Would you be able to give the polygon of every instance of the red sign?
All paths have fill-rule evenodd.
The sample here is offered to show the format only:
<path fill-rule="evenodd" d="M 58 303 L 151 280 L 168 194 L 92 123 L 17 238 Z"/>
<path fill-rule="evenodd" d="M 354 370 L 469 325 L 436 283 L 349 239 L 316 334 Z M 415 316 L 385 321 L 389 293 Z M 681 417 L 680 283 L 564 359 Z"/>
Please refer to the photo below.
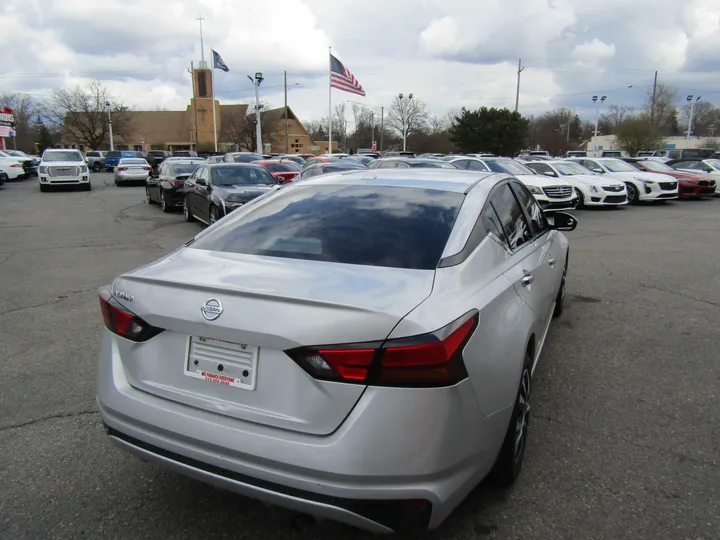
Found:
<path fill-rule="evenodd" d="M 372 141 L 372 151 L 373 153 L 377 152 L 377 145 L 376 141 Z"/>

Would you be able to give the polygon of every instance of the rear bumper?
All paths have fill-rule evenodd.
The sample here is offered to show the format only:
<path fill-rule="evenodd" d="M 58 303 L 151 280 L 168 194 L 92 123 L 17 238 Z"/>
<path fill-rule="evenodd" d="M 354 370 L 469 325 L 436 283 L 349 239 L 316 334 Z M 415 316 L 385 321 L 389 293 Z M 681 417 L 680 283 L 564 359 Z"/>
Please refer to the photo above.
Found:
<path fill-rule="evenodd" d="M 97 395 L 100 414 L 114 443 L 131 452 L 195 478 L 270 503 L 380 533 L 403 528 L 392 516 L 399 515 L 413 528 L 436 528 L 491 468 L 501 444 L 510 414 L 507 410 L 489 417 L 481 417 L 469 379 L 449 388 L 420 390 L 369 388 L 341 426 L 329 436 L 314 436 L 250 423 L 207 410 L 197 409 L 137 390 L 129 384 L 120 360 L 113 353 L 112 337 L 105 335 L 101 348 Z"/>
<path fill-rule="evenodd" d="M 125 182 L 125 181 L 130 182 L 135 182 L 146 181 L 149 176 L 146 172 L 145 174 L 130 175 L 118 174 L 115 175 L 115 179 L 118 181 Z"/>

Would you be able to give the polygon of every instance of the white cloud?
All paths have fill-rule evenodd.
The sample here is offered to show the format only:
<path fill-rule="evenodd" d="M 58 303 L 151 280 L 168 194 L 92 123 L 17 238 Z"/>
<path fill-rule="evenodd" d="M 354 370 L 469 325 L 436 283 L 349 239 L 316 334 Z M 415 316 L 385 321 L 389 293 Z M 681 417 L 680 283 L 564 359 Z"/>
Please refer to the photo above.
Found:
<path fill-rule="evenodd" d="M 282 72 L 287 69 L 289 83 L 300 82 L 289 94 L 289 103 L 300 117 L 316 119 L 327 114 L 327 46 L 331 46 L 368 91 L 366 99 L 334 91 L 335 102 L 347 99 L 388 106 L 394 94 L 413 92 L 435 114 L 465 106 L 514 106 L 517 60 L 521 56 L 526 67 L 522 75 L 520 110 L 530 115 L 555 106 L 578 106 L 582 112 L 591 94 L 608 91 L 615 102 L 637 105 L 643 93 L 626 87 L 650 84 L 654 69 L 660 70 L 660 80 L 679 89 L 703 89 L 703 95 L 720 97 L 720 54 L 720 3 L 716 0 L 605 0 L 596 3 L 585 0 L 391 0 L 272 0 L 93 0 L 0 0 L 0 43 L 3 53 L 0 93 L 19 91 L 45 96 L 53 89 L 100 77 L 123 101 L 141 108 L 185 109 L 190 97 L 189 63 L 200 59 L 197 13 L 205 17 L 206 59 L 211 45 L 222 55 L 231 73 L 216 72 L 216 88 L 222 102 L 250 101 L 254 95 L 245 74 L 262 71 L 266 78 L 261 88 L 262 96 L 276 106 L 282 104 Z"/>

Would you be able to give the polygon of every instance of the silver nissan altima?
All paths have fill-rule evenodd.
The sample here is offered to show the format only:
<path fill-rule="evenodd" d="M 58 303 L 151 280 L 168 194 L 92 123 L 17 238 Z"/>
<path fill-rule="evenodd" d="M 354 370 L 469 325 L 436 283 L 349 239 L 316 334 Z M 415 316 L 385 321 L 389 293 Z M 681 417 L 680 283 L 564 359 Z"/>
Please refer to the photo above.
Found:
<path fill-rule="evenodd" d="M 99 361 L 97 401 L 110 441 L 133 453 L 200 480 L 277 505 L 377 532 L 412 532 L 437 527 L 487 474 L 509 486 L 520 474 L 528 434 L 532 379 L 553 316 L 562 313 L 568 260 L 568 240 L 559 230 L 574 230 L 576 219 L 559 211 L 550 224 L 526 187 L 508 174 L 438 169 L 378 169 L 325 175 L 290 184 L 259 197 L 218 222 L 166 257 L 123 275 L 99 292 L 105 327 Z"/>

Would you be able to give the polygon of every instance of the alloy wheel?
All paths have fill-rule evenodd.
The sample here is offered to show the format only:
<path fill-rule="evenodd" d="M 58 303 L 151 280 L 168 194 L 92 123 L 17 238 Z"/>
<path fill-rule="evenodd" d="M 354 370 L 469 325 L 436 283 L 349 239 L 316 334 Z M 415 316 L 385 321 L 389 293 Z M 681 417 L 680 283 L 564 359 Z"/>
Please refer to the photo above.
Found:
<path fill-rule="evenodd" d="M 637 188 L 632 184 L 628 183 L 627 185 L 626 183 L 627 194 L 627 198 L 630 203 L 636 202 L 637 198 Z"/>
<path fill-rule="evenodd" d="M 525 449 L 530 419 L 531 376 L 530 367 L 524 367 L 522 375 L 520 388 L 518 396 L 518 414 L 516 419 L 515 434 L 514 456 L 515 462 L 522 460 Z"/>

